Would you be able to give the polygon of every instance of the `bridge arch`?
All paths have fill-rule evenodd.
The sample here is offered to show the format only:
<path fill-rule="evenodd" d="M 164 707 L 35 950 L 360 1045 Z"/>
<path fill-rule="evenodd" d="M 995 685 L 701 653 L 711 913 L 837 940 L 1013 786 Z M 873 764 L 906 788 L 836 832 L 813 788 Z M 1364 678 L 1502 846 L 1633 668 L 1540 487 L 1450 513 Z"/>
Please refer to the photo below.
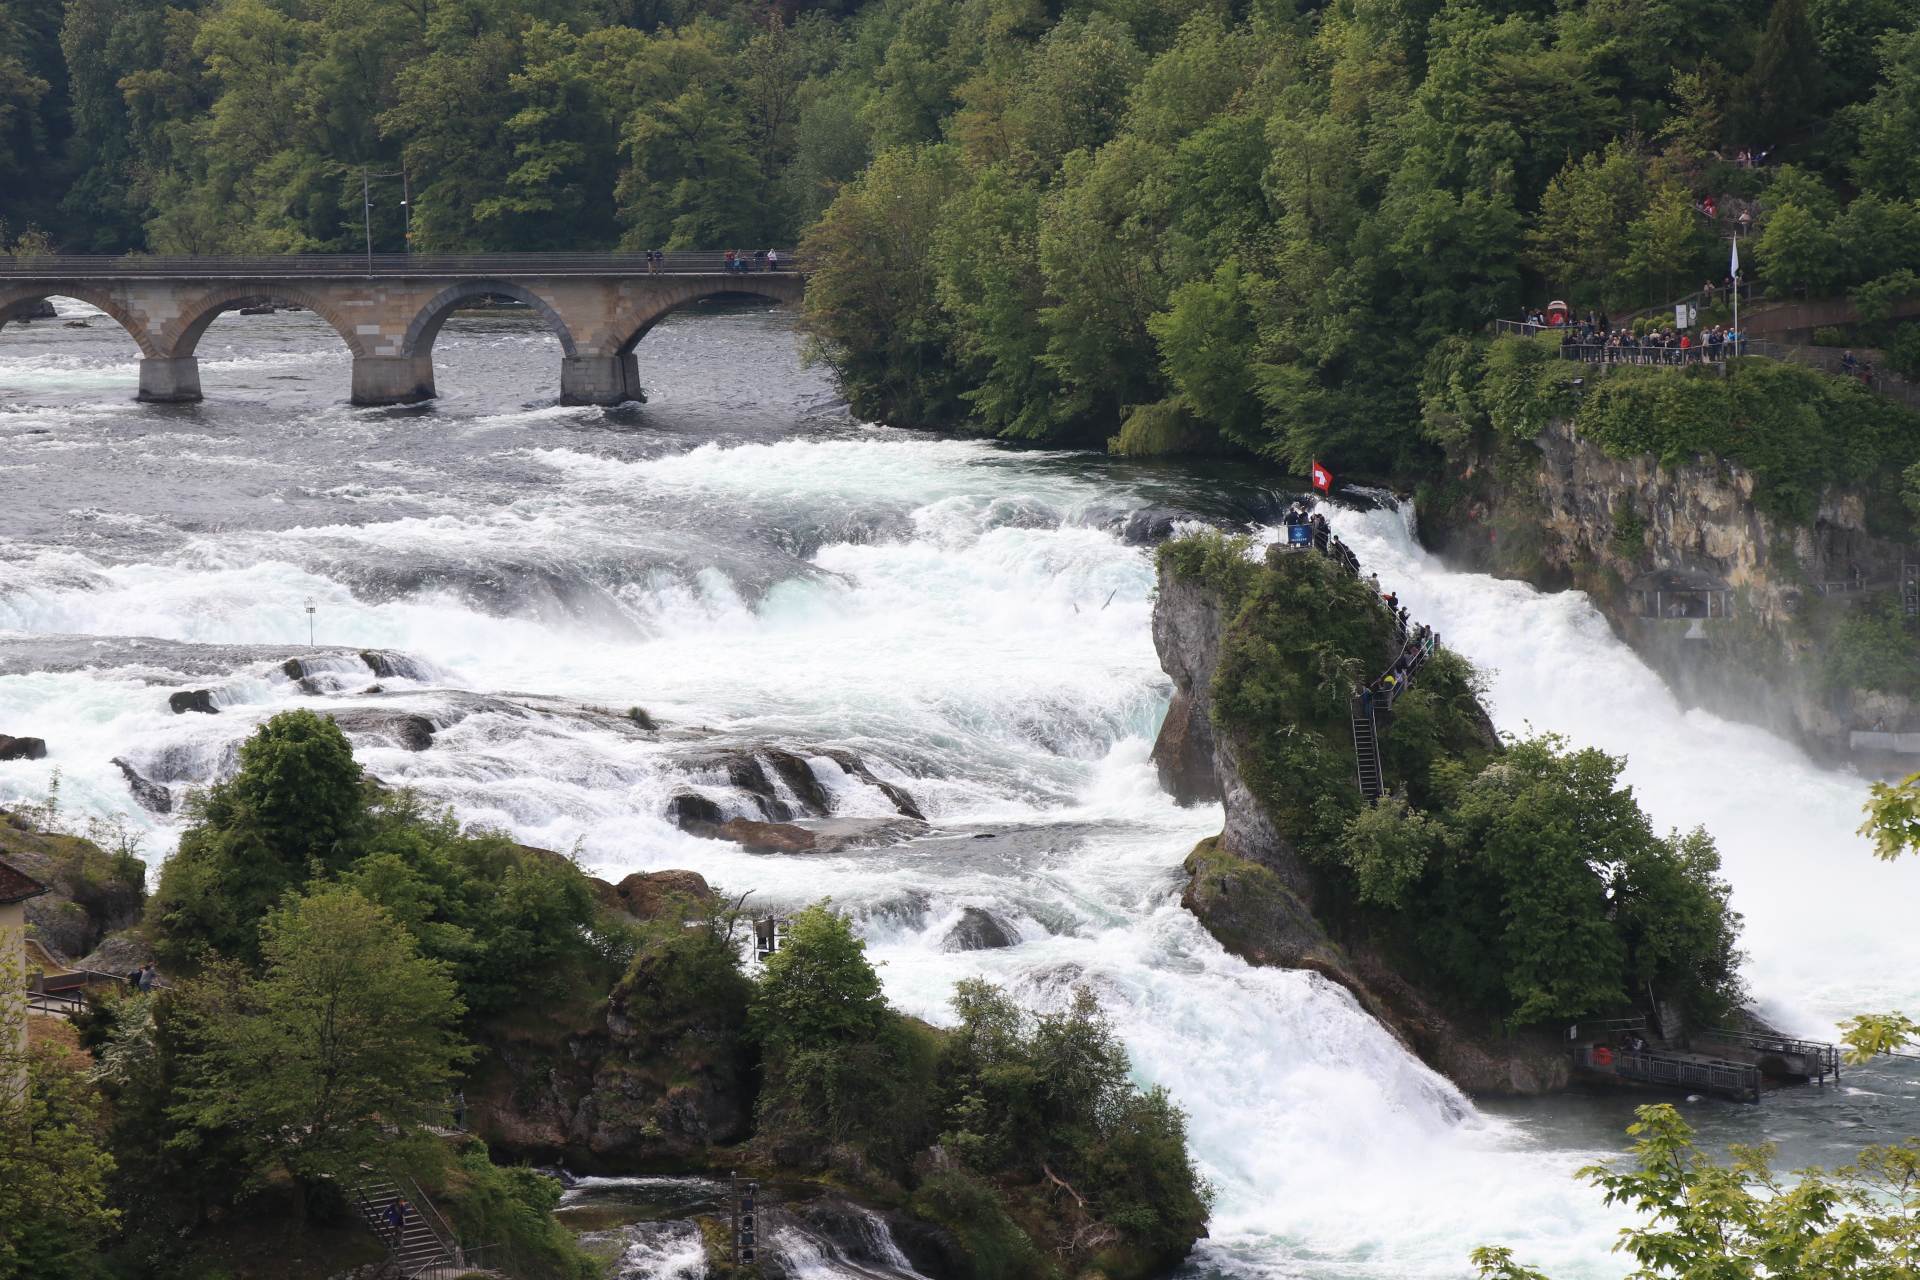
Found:
<path fill-rule="evenodd" d="M 632 356 L 639 342 L 669 313 L 703 299 L 731 294 L 750 294 L 778 302 L 798 302 L 802 294 L 801 282 L 791 275 L 767 273 L 743 273 L 726 277 L 724 283 L 716 287 L 704 281 L 692 282 L 658 296 L 658 304 L 637 314 L 624 336 L 616 334 L 610 344 L 621 357 Z"/>
<path fill-rule="evenodd" d="M 438 334 L 459 303 L 470 298 L 491 295 L 508 296 L 526 304 L 541 316 L 559 340 L 566 358 L 576 358 L 577 352 L 574 337 L 565 321 L 555 309 L 539 296 L 522 286 L 498 279 L 483 279 L 465 282 L 446 288 L 427 303 L 416 315 L 402 341 L 399 354 L 403 358 L 428 358 Z"/>
<path fill-rule="evenodd" d="M 296 304 L 318 316 L 338 334 L 355 357 L 367 354 L 351 323 L 323 296 L 277 280 L 233 283 L 216 287 L 181 305 L 179 316 L 164 327 L 161 335 L 168 357 L 179 359 L 193 358 L 200 339 L 218 316 L 256 299 L 269 298 Z"/>
<path fill-rule="evenodd" d="M 568 405 L 611 405 L 644 398 L 635 349 L 641 340 L 669 312 L 704 298 L 737 293 L 755 294 L 779 302 L 797 302 L 802 295 L 804 283 L 794 274 L 743 274 L 716 277 L 710 276 L 683 279 L 648 277 L 648 290 L 637 299 L 637 306 L 615 308 L 613 315 L 591 334 L 587 348 L 592 354 L 563 359 L 560 403 Z"/>
<path fill-rule="evenodd" d="M 133 340 L 144 358 L 154 358 L 160 354 L 152 334 L 136 322 L 126 308 L 108 293 L 88 288 L 78 282 L 54 282 L 12 286 L 0 286 L 0 327 L 10 322 L 33 305 L 51 297 L 70 297 L 97 307 L 113 319 Z"/>

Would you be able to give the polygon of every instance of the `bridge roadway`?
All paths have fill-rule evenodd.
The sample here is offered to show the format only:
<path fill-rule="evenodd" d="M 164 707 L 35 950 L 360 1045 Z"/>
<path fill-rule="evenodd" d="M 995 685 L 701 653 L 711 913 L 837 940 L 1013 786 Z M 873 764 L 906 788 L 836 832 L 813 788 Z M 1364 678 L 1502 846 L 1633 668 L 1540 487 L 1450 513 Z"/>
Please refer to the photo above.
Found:
<path fill-rule="evenodd" d="M 309 255 L 269 257 L 0 257 L 0 326 L 52 295 L 71 297 L 101 308 L 130 334 L 142 353 L 138 399 L 162 403 L 202 399 L 195 349 L 218 314 L 270 299 L 305 307 L 333 327 L 353 355 L 351 402 L 366 405 L 414 403 L 435 396 L 431 354 L 439 330 L 457 306 L 480 295 L 500 295 L 523 301 L 551 327 L 562 347 L 561 404 L 615 404 L 641 397 L 635 346 L 654 324 L 675 307 L 720 293 L 745 292 L 791 303 L 801 300 L 805 276 L 798 270 L 727 272 L 720 253 L 673 253 L 650 269 L 643 254 Z"/>

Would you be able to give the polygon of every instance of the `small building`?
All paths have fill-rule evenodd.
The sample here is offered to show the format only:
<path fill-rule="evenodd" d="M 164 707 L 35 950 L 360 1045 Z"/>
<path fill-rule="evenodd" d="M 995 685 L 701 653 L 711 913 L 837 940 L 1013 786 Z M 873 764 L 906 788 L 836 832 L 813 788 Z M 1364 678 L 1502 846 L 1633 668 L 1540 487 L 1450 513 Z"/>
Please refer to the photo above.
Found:
<path fill-rule="evenodd" d="M 5 1017 L 0 1019 L 0 1028 L 12 1022 L 17 1030 L 18 1042 L 13 1052 L 23 1056 L 27 1046 L 27 1024 L 26 1013 L 28 980 L 25 941 L 26 928 L 25 903 L 30 899 L 49 892 L 48 888 L 4 861 L 0 861 L 0 1002 L 6 1002 Z"/>
<path fill-rule="evenodd" d="M 1654 570 L 1629 584 L 1634 612 L 1640 617 L 1652 619 L 1714 619 L 1732 616 L 1733 590 L 1724 580 L 1703 571 L 1678 568 Z"/>

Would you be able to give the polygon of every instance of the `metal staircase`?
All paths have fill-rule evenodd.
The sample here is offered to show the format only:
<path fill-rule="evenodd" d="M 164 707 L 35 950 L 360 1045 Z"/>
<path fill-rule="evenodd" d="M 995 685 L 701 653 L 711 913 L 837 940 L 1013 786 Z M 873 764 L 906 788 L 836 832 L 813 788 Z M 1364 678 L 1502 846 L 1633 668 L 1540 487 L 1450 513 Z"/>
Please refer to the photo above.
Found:
<path fill-rule="evenodd" d="M 1356 763 L 1358 788 L 1369 802 L 1377 800 L 1384 794 L 1383 771 L 1380 757 L 1377 728 L 1371 703 L 1360 695 L 1350 698 L 1350 715 Z"/>
<path fill-rule="evenodd" d="M 462 1250 L 452 1230 L 411 1177 L 373 1181 L 346 1188 L 349 1200 L 373 1233 L 388 1247 L 391 1259 L 408 1280 L 454 1280 L 477 1269 L 467 1258 L 478 1250 Z M 389 1214 L 396 1200 L 404 1197 L 408 1206 L 401 1229 L 397 1232 Z"/>

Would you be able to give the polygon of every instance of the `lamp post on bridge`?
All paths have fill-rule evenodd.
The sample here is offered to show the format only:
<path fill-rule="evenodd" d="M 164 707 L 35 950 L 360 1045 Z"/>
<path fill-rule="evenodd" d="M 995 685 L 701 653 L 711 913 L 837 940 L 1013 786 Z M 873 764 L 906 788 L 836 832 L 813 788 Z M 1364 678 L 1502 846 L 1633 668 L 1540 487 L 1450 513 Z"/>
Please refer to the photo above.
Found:
<path fill-rule="evenodd" d="M 371 214 L 370 179 L 374 177 L 387 178 L 398 176 L 403 180 L 403 206 L 406 235 L 406 252 L 411 252 L 411 219 L 410 186 L 406 166 L 396 171 L 371 172 L 363 165 L 363 222 L 365 233 L 366 272 L 370 278 L 373 273 L 373 252 L 371 234 Z"/>

